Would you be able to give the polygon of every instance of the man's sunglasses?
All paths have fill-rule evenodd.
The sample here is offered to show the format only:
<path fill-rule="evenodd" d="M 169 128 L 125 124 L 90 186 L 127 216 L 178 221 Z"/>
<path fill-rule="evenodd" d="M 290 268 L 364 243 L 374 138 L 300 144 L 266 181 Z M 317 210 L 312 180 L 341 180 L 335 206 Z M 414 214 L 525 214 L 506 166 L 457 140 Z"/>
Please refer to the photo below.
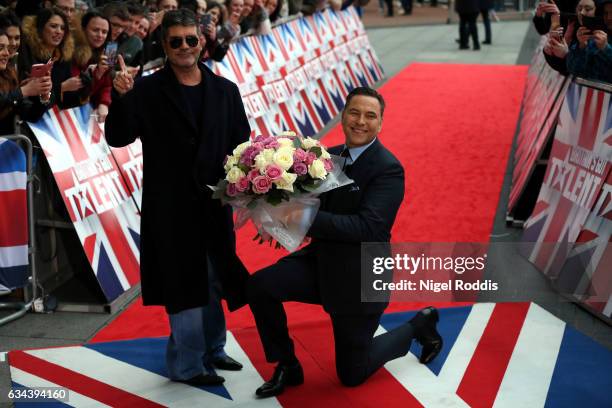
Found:
<path fill-rule="evenodd" d="M 170 37 L 169 42 L 169 46 L 173 49 L 177 49 L 181 47 L 183 43 L 183 41 L 191 48 L 193 48 L 197 46 L 199 42 L 199 40 L 197 36 L 189 35 L 190 36 L 182 37 Z"/>

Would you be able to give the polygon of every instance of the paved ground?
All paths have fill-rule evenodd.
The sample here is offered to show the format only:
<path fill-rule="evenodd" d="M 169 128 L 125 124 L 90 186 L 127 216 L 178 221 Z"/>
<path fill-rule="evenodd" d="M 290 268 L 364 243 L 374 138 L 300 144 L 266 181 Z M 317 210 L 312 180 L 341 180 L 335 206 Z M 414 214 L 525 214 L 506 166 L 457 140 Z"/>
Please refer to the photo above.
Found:
<path fill-rule="evenodd" d="M 459 51 L 455 42 L 457 35 L 457 25 L 437 25 L 368 29 L 370 39 L 381 60 L 387 76 L 391 77 L 412 61 L 469 63 L 504 64 L 528 63 L 531 57 L 530 49 L 537 39 L 530 30 L 528 21 L 505 21 L 493 24 L 493 45 L 484 47 L 481 51 Z M 88 340 L 115 316 L 104 314 L 67 313 L 56 313 L 52 314 L 28 314 L 23 318 L 0 328 L 0 351 L 77 344 Z M 551 294 L 551 302 L 544 306 L 553 313 L 612 349 L 612 329 L 572 304 L 560 303 Z M 492 236 L 496 240 L 513 241 L 519 236 L 520 231 L 506 228 L 504 220 L 509 184 L 510 167 L 509 165 Z M 8 406 L 5 397 L 10 386 L 8 365 L 3 360 L 0 364 L 0 406 Z M 529 270 L 529 265 L 524 265 L 534 284 L 541 284 L 537 271 Z M 440 9 L 431 10 L 426 7 L 423 13 L 440 13 Z M 390 21 L 402 18 L 408 20 L 415 17 L 398 17 L 383 20 Z M 415 8 L 415 16 L 420 15 L 419 8 Z M 372 13 L 369 9 L 367 17 Z"/>

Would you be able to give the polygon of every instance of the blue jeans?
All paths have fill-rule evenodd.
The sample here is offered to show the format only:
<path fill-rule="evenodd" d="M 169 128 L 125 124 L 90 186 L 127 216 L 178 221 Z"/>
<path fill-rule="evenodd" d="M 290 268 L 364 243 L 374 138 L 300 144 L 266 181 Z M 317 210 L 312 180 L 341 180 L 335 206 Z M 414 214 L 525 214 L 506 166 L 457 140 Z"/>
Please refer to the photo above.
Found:
<path fill-rule="evenodd" d="M 212 372 L 211 363 L 213 359 L 225 356 L 226 331 L 225 320 L 221 300 L 221 286 L 209 259 L 208 264 L 209 302 L 207 306 L 193 308 L 169 315 L 171 334 L 167 342 L 166 362 L 169 378 L 176 380 L 186 380 L 198 375 Z"/>

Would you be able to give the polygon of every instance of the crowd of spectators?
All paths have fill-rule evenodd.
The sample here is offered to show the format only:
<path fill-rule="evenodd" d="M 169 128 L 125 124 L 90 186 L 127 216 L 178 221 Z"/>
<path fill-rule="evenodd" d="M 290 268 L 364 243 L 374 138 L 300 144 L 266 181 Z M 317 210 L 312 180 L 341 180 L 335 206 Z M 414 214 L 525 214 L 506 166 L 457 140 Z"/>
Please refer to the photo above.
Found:
<path fill-rule="evenodd" d="M 564 75 L 570 74 L 589 80 L 612 83 L 612 46 L 609 39 L 612 34 L 612 0 L 551 0 L 538 4 L 533 20 L 535 27 L 539 34 L 548 36 L 543 52 L 547 62 L 552 68 Z"/>
<path fill-rule="evenodd" d="M 96 117 L 101 123 L 105 120 L 111 100 L 112 79 L 118 69 L 117 55 L 121 55 L 133 77 L 141 76 L 145 71 L 162 65 L 165 57 L 162 45 L 161 22 L 166 11 L 187 7 L 198 16 L 206 45 L 201 59 L 222 60 L 233 42 L 243 35 L 269 34 L 274 24 L 294 15 L 308 15 L 328 7 L 338 10 L 354 4 L 355 0 L 136 0 L 125 1 L 92 0 L 0 0 L 0 134 L 13 134 L 16 115 L 26 120 L 36 120 L 52 105 L 65 109 L 91 102 Z"/>

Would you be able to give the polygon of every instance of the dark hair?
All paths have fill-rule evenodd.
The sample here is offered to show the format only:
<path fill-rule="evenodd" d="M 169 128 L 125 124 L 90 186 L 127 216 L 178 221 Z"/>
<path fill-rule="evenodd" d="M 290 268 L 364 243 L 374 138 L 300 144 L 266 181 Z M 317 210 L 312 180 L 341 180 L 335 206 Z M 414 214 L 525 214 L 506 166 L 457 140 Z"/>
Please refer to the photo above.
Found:
<path fill-rule="evenodd" d="M 56 8 L 49 9 L 43 8 L 38 11 L 36 15 L 36 26 L 38 35 L 42 38 L 42 34 L 45 26 L 48 21 L 54 16 L 59 16 L 62 20 L 65 26 L 64 31 L 64 35 L 62 40 L 60 44 L 57 48 L 62 48 L 67 38 L 70 34 L 69 23 L 66 15 L 60 10 Z"/>
<path fill-rule="evenodd" d="M 179 8 L 183 8 L 188 9 L 192 11 L 197 14 L 198 5 L 197 0 L 180 0 L 179 3 Z"/>
<path fill-rule="evenodd" d="M 179 9 L 166 12 L 163 18 L 161 25 L 162 38 L 165 40 L 167 37 L 167 33 L 169 28 L 174 26 L 191 27 L 193 26 L 196 27 L 198 35 L 201 35 L 200 29 L 198 21 L 196 14 L 192 11 L 188 9 Z"/>
<path fill-rule="evenodd" d="M 21 24 L 19 19 L 13 11 L 9 10 L 0 14 L 0 27 L 4 29 L 15 26 L 20 28 L 21 30 Z"/>
<path fill-rule="evenodd" d="M 215 1 L 209 1 L 211 2 L 207 2 L 207 13 L 209 13 L 211 9 L 216 8 L 218 8 L 220 11 L 219 19 L 217 24 L 218 26 L 222 26 L 224 24 L 225 20 L 225 15 L 226 11 L 224 6 L 219 3 Z"/>
<path fill-rule="evenodd" d="M 126 8 L 125 4 L 116 2 L 111 2 L 113 3 L 108 3 L 103 7 L 102 12 L 107 18 L 110 22 L 111 17 L 116 17 L 123 21 L 127 21 L 130 20 L 130 15 L 127 8 Z"/>
<path fill-rule="evenodd" d="M 356 87 L 347 95 L 344 110 L 348 107 L 352 98 L 359 95 L 364 96 L 372 97 L 377 99 L 380 105 L 381 117 L 382 118 L 384 111 L 385 107 L 385 103 L 384 99 L 380 93 L 373 89 L 368 87 Z"/>
<path fill-rule="evenodd" d="M 135 1 L 127 1 L 126 6 L 127 10 L 131 17 L 132 16 L 146 16 L 147 14 L 146 8 L 141 4 Z"/>
<path fill-rule="evenodd" d="M 111 25 L 110 21 L 101 11 L 97 9 L 93 9 L 84 14 L 81 20 L 81 28 L 85 31 L 90 21 L 94 18 L 100 18 L 108 22 L 108 30 L 106 38 L 103 45 L 99 48 L 104 48 L 106 44 L 110 41 L 112 34 Z"/>

